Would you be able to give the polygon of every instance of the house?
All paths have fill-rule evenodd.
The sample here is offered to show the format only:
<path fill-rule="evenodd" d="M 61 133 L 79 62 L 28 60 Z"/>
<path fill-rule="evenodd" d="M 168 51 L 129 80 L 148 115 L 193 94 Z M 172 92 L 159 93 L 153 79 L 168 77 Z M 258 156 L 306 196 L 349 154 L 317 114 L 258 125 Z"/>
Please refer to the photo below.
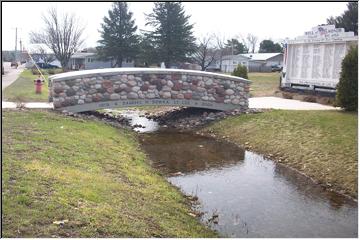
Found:
<path fill-rule="evenodd" d="M 240 54 L 243 56 L 249 58 L 248 69 L 249 72 L 271 72 L 272 70 L 271 66 L 277 65 L 276 66 L 282 67 L 283 63 L 283 53 L 249 53 L 247 54 Z"/>
<path fill-rule="evenodd" d="M 29 56 L 26 60 L 26 64 L 25 65 L 26 68 L 30 68 L 34 67 L 34 61 L 37 63 L 47 63 L 58 67 L 62 67 L 61 66 L 60 62 L 56 59 L 55 55 L 53 52 L 47 45 L 43 44 L 29 44 L 27 48 L 26 54 Z"/>
<path fill-rule="evenodd" d="M 233 72 L 236 67 L 240 64 L 241 65 L 246 66 L 249 72 L 272 72 L 272 66 L 276 65 L 277 66 L 282 67 L 283 61 L 283 53 L 248 53 L 250 54 L 227 55 L 223 56 L 221 63 L 219 58 L 210 65 L 206 70 L 219 71 L 229 73 Z"/>
<path fill-rule="evenodd" d="M 221 71 L 227 73 L 232 73 L 234 70 L 239 64 L 247 67 L 248 69 L 248 66 L 250 58 L 242 55 L 240 54 L 236 55 L 227 55 L 222 57 Z M 220 62 L 218 61 L 217 61 L 218 63 Z"/>
<path fill-rule="evenodd" d="M 69 64 L 69 68 L 72 70 L 82 70 L 95 69 L 110 68 L 114 65 L 112 60 L 108 60 L 102 61 L 104 60 L 99 60 L 96 53 L 84 52 L 77 52 L 71 56 Z M 132 60 L 128 60 L 128 59 L 122 62 L 122 67 L 134 67 L 134 61 Z"/>
<path fill-rule="evenodd" d="M 284 64 L 281 81 L 281 87 L 286 88 L 294 88 L 318 91 L 335 92 L 338 81 L 339 82 L 341 67 L 341 63 L 351 46 L 356 46 L 358 43 L 358 37 L 354 35 L 354 32 L 347 32 L 342 28 L 336 28 L 335 25 L 323 25 L 312 28 L 312 30 L 307 32 L 303 35 L 287 41 L 284 59 Z"/>

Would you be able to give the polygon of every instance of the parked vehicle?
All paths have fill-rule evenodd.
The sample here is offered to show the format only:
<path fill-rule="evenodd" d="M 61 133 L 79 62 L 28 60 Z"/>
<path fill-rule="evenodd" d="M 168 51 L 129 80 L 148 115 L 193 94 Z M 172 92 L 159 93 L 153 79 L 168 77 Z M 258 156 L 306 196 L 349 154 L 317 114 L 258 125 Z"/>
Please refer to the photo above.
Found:
<path fill-rule="evenodd" d="M 274 72 L 281 72 L 282 70 L 282 66 L 278 65 L 272 65 L 271 67 L 271 71 Z"/>
<path fill-rule="evenodd" d="M 60 68 L 58 66 L 50 64 L 42 63 L 36 63 L 39 68 L 45 69 L 56 68 Z"/>
<path fill-rule="evenodd" d="M 11 67 L 13 67 L 17 68 L 18 67 L 18 63 L 16 61 L 12 61 L 14 62 L 11 62 Z"/>

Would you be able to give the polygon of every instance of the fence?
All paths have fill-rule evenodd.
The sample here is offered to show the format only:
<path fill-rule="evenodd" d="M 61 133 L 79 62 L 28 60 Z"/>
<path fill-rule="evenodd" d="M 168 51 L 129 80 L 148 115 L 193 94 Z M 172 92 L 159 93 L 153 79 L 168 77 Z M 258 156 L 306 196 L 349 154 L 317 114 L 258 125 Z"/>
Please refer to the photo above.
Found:
<path fill-rule="evenodd" d="M 251 65 L 249 66 L 248 67 L 248 72 L 271 72 L 272 70 L 270 66 L 262 65 Z"/>

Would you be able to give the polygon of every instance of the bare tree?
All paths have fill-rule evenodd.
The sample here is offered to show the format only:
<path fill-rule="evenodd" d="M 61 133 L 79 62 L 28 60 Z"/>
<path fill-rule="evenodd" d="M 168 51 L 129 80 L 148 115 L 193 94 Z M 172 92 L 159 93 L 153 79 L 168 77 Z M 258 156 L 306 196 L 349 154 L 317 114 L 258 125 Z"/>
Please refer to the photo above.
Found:
<path fill-rule="evenodd" d="M 254 53 L 255 51 L 256 46 L 258 39 L 258 37 L 254 36 L 256 35 L 248 34 L 246 38 L 246 41 L 248 45 L 247 45 L 249 50 L 249 52 L 251 48 L 251 52 Z"/>
<path fill-rule="evenodd" d="M 226 41 L 224 36 L 220 34 L 218 34 L 214 37 L 216 38 L 217 50 L 217 58 L 219 61 L 219 65 L 221 71 L 222 68 L 222 64 L 223 56 L 225 55 L 226 47 Z"/>
<path fill-rule="evenodd" d="M 46 64 L 48 64 L 55 60 L 55 56 L 52 54 L 46 51 L 46 50 L 43 46 L 39 45 L 35 47 L 31 54 L 33 59 L 37 62 L 39 62 L 41 60 Z"/>
<path fill-rule="evenodd" d="M 66 14 L 59 18 L 56 8 L 50 8 L 47 15 L 43 15 L 44 27 L 41 32 L 30 32 L 30 39 L 32 43 L 41 43 L 45 44 L 54 52 L 55 56 L 60 62 L 63 69 L 67 69 L 70 58 L 78 49 L 82 44 L 84 40 L 81 37 L 84 30 L 84 27 L 80 25 L 79 21 L 74 15 Z"/>
<path fill-rule="evenodd" d="M 214 35 L 208 35 L 198 39 L 198 43 L 196 49 L 196 50 L 193 55 L 192 60 L 199 65 L 200 65 L 202 71 L 204 71 L 214 62 L 215 58 L 216 52 L 213 46 L 212 42 L 214 38 Z"/>

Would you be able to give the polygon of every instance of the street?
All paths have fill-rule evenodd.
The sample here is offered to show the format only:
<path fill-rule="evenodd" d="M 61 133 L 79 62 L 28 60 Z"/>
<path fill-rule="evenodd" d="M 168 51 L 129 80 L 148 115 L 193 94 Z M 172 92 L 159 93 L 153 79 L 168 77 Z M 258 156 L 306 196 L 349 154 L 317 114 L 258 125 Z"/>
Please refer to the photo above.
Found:
<path fill-rule="evenodd" d="M 8 86 L 14 82 L 19 76 L 24 69 L 24 65 L 19 65 L 17 69 L 13 68 L 10 65 L 12 64 L 9 62 L 4 62 L 4 70 L 5 74 L 3 75 L 2 76 L 2 90 L 3 90 Z"/>

